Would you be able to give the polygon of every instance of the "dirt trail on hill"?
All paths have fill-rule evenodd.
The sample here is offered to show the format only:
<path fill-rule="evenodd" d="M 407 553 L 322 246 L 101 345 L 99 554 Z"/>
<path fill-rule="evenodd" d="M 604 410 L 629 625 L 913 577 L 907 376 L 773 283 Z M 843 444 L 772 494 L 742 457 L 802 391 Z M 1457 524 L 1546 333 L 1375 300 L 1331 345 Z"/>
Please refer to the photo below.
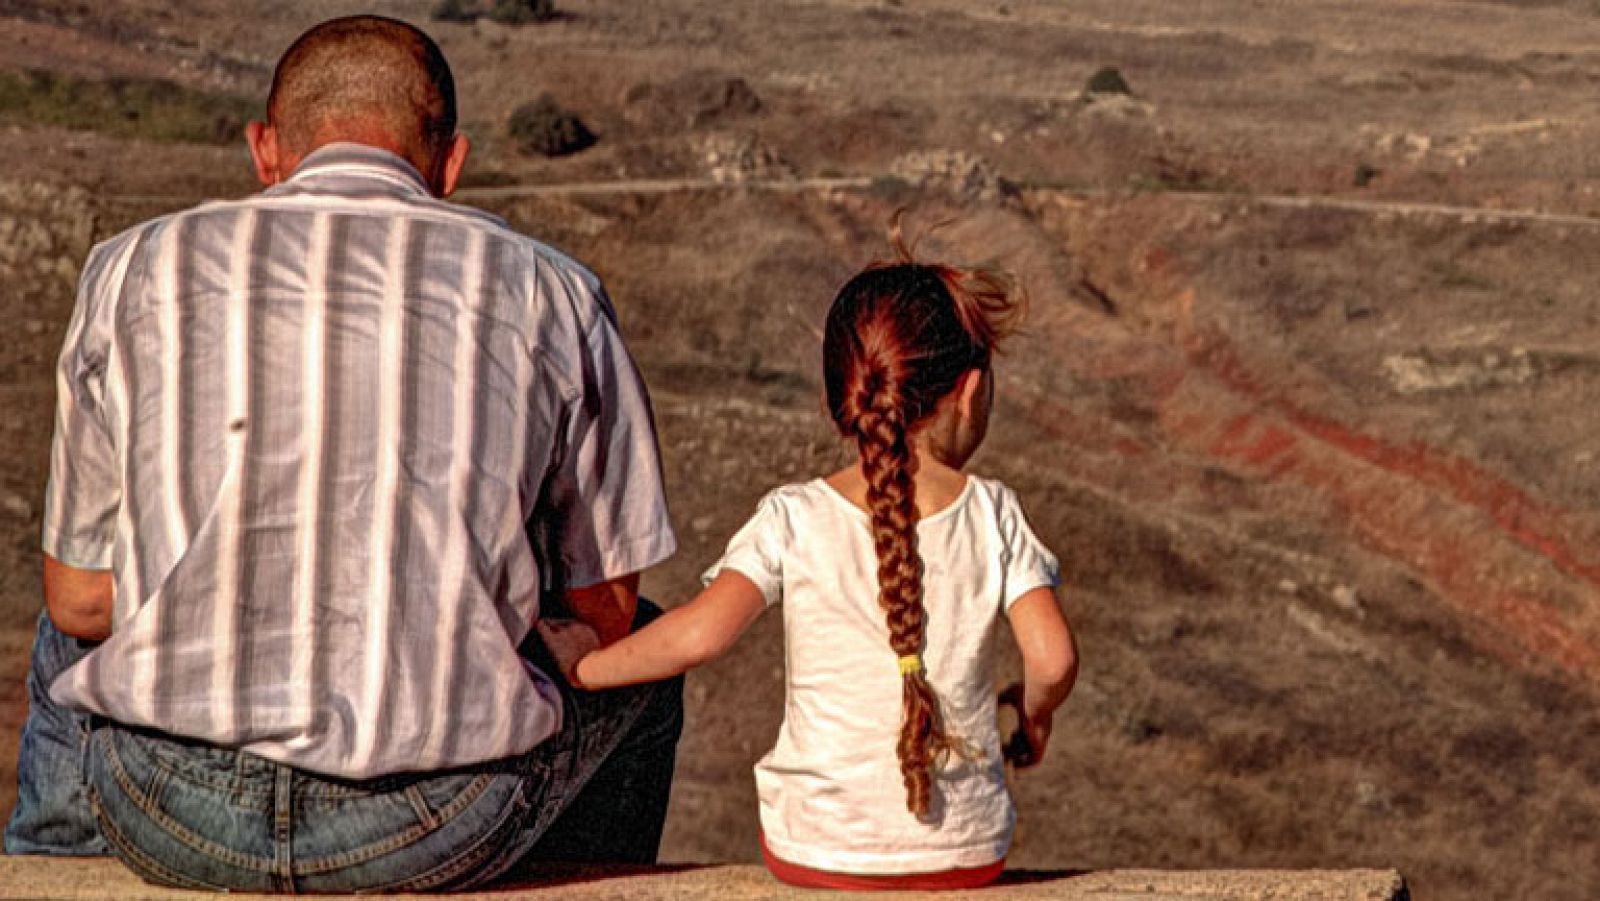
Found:
<path fill-rule="evenodd" d="M 1277 208 L 1358 212 L 1381 217 L 1446 217 L 1471 224 L 1516 222 L 1600 228 L 1600 217 L 1529 209 L 1356 199 L 1338 196 L 1276 195 L 1250 192 L 1174 189 L 1163 192 L 1169 196 L 1202 202 L 1237 203 Z M 519 198 L 647 195 L 685 191 L 763 191 L 780 192 L 859 190 L 868 189 L 884 175 L 771 180 L 720 181 L 712 178 L 674 178 L 471 187 L 459 190 L 452 198 L 462 203 L 484 203 Z M 108 197 L 110 202 L 142 206 L 179 207 L 209 199 L 198 195 L 121 194 Z M 1018 191 L 1032 195 L 1093 199 L 1128 195 L 1125 189 L 1020 187 Z"/>

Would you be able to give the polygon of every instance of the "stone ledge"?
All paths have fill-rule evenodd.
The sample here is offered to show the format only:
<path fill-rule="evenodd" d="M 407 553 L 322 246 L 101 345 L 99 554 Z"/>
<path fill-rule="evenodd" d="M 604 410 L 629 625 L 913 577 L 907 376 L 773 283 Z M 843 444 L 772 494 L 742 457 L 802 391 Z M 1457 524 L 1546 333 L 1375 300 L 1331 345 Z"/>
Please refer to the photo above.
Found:
<path fill-rule="evenodd" d="M 944 893 L 893 893 L 894 899 L 1047 899 L 1053 901 L 1200 901 L 1204 899 L 1271 899 L 1275 901 L 1407 901 L 1409 897 L 1403 878 L 1395 870 L 1226 870 L 1204 871 L 1108 870 L 1104 871 L 1008 871 L 998 885 L 979 891 Z M 761 867 L 748 865 L 666 865 L 654 868 L 572 867 L 553 872 L 549 881 L 452 897 L 492 899 L 496 901 L 587 901 L 592 898 L 643 901 L 714 898 L 732 901 L 827 897 L 817 892 L 790 888 L 774 881 Z M 145 884 L 113 860 L 0 856 L 0 899 L 82 899 L 86 901 L 144 901 L 215 898 L 212 894 L 159 888 Z M 230 898 L 266 898 L 274 896 L 236 894 Z"/>

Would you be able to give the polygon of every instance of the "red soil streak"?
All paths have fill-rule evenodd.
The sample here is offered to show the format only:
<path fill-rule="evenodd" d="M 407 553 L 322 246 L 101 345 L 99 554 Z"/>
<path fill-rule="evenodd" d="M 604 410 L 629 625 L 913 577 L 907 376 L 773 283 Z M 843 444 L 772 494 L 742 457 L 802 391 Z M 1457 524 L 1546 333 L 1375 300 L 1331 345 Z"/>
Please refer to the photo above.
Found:
<path fill-rule="evenodd" d="M 1186 342 L 1192 362 L 1214 375 L 1235 392 L 1282 415 L 1292 426 L 1324 443 L 1389 472 L 1401 475 L 1452 495 L 1458 502 L 1485 513 L 1503 533 L 1533 552 L 1548 559 L 1560 569 L 1593 587 L 1600 588 L 1600 563 L 1590 562 L 1559 536 L 1577 532 L 1568 511 L 1538 501 L 1504 479 L 1468 461 L 1418 442 L 1399 447 L 1298 407 L 1283 398 L 1266 393 L 1225 339 L 1214 335 L 1201 346 L 1197 341 Z"/>
<path fill-rule="evenodd" d="M 1534 552 L 1551 560 L 1557 567 L 1592 586 L 1600 587 L 1600 564 L 1587 562 L 1555 533 L 1575 531 L 1571 525 L 1563 522 L 1569 513 L 1533 499 L 1504 480 L 1465 461 L 1422 444 L 1396 448 L 1309 413 L 1294 410 L 1290 420 L 1311 435 L 1392 472 L 1407 474 L 1429 485 L 1448 491 L 1461 502 L 1486 512 L 1501 530 Z"/>
<path fill-rule="evenodd" d="M 1491 521 L 1500 535 L 1589 586 L 1600 587 L 1600 566 L 1583 558 L 1561 535 L 1576 532 L 1568 512 L 1534 499 L 1504 479 L 1468 461 L 1418 442 L 1400 447 L 1299 407 L 1279 393 L 1266 390 L 1223 335 L 1200 336 L 1192 327 L 1192 294 L 1180 298 L 1179 343 L 1193 366 L 1215 378 L 1236 400 L 1252 407 L 1252 413 L 1233 417 L 1219 425 L 1206 451 L 1277 479 L 1289 475 L 1318 489 L 1345 510 L 1369 543 L 1418 568 L 1449 602 L 1497 632 L 1490 640 L 1510 638 L 1523 649 L 1589 681 L 1600 681 L 1600 649 L 1593 638 L 1538 598 L 1527 595 L 1505 569 L 1525 569 L 1528 563 L 1506 556 L 1507 548 L 1491 534 L 1449 525 L 1450 510 L 1436 516 L 1429 501 L 1445 497 Z M 1351 468 L 1351 459 L 1375 468 L 1370 476 Z M 1189 411 L 1183 411 L 1186 429 L 1198 425 Z M 1257 425 L 1264 413 L 1282 424 Z"/>
<path fill-rule="evenodd" d="M 1308 487 L 1337 508 L 1364 544 L 1417 570 L 1443 599 L 1465 613 L 1483 645 L 1495 655 L 1518 667 L 1535 658 L 1589 683 L 1600 679 L 1600 648 L 1540 599 L 1518 590 L 1504 570 L 1527 565 L 1495 535 L 1464 529 L 1447 521 L 1460 509 L 1440 511 L 1407 474 L 1390 472 L 1361 460 L 1353 463 L 1340 447 L 1300 433 L 1271 411 L 1218 415 L 1218 408 L 1236 407 L 1242 398 L 1191 383 L 1191 390 L 1176 393 L 1161 410 L 1160 427 L 1179 447 L 1271 480 L 1292 479 Z M 1079 439 L 1098 432 L 1092 450 L 1105 451 L 1107 434 L 1121 428 L 1111 420 L 1071 411 L 1064 405 L 1040 397 L 1023 408 L 1031 423 L 1068 447 L 1088 449 Z M 1169 495 L 1195 477 L 1171 456 L 1145 454 L 1138 462 L 1138 492 L 1148 497 Z M 1069 454 L 1061 459 L 1060 468 L 1097 483 L 1115 482 L 1128 474 L 1113 462 L 1113 471 L 1096 471 L 1094 462 Z"/>
<path fill-rule="evenodd" d="M 1068 447 L 1100 453 L 1098 461 L 1069 456 L 1061 465 L 1087 479 L 1115 484 L 1137 474 L 1136 491 L 1144 497 L 1169 496 L 1195 480 L 1193 464 L 1182 462 L 1183 450 L 1271 481 L 1290 480 L 1304 485 L 1335 508 L 1364 544 L 1415 569 L 1445 601 L 1465 614 L 1486 649 L 1518 666 L 1535 659 L 1591 684 L 1600 683 L 1600 647 L 1593 624 L 1566 616 L 1527 590 L 1530 552 L 1587 586 L 1600 586 L 1600 565 L 1587 559 L 1559 536 L 1573 533 L 1570 513 L 1536 500 L 1506 480 L 1470 462 L 1423 444 L 1395 445 L 1306 410 L 1287 399 L 1282 389 L 1267 390 L 1223 335 L 1199 336 L 1191 326 L 1192 295 L 1180 296 L 1176 340 L 1182 356 L 1127 334 L 1098 353 L 1070 361 L 1074 371 L 1099 379 L 1134 380 L 1157 410 L 1156 435 L 1140 434 L 1141 428 L 1040 396 L 1025 403 L 1028 419 Z M 1151 453 L 1163 439 L 1177 453 Z M 1494 528 L 1474 528 L 1473 517 L 1486 517 Z"/>
<path fill-rule="evenodd" d="M 1205 448 L 1213 456 L 1277 479 L 1288 476 L 1319 491 L 1339 506 L 1368 544 L 1419 569 L 1443 597 L 1493 631 L 1484 636 L 1492 646 L 1501 645 L 1508 636 L 1523 653 L 1534 655 L 1578 677 L 1593 680 L 1600 676 L 1600 648 L 1542 600 L 1518 591 L 1503 569 L 1526 564 L 1507 557 L 1507 548 L 1493 535 L 1452 526 L 1450 511 L 1436 511 L 1427 497 L 1417 497 L 1413 474 L 1376 467 L 1365 473 L 1353 470 L 1340 445 L 1320 445 L 1321 436 L 1299 437 L 1268 418 L 1245 414 L 1223 420 L 1214 430 L 1219 437 Z"/>

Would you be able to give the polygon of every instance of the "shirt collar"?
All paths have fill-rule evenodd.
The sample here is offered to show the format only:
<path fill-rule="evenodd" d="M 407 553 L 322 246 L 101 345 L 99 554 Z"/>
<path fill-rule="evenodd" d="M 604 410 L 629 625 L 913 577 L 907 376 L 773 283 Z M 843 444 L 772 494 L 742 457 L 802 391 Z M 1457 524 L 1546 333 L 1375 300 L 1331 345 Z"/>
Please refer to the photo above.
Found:
<path fill-rule="evenodd" d="M 431 193 L 420 172 L 408 161 L 393 152 L 364 144 L 345 142 L 335 142 L 320 147 L 305 157 L 287 181 L 299 182 L 329 175 L 350 175 L 380 179 L 412 192 L 423 194 Z"/>

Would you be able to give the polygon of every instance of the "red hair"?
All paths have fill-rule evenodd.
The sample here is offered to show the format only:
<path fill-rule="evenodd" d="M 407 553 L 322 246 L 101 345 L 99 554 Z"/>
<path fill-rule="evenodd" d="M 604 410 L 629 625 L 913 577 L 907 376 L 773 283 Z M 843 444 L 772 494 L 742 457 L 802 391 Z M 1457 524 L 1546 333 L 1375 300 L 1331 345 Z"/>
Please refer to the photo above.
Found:
<path fill-rule="evenodd" d="M 922 654 L 927 614 L 923 604 L 923 564 L 916 546 L 915 484 L 911 476 L 910 434 L 927 419 L 968 370 L 988 370 L 992 355 L 1021 309 L 1003 277 L 991 271 L 914 262 L 902 244 L 896 224 L 891 236 L 899 259 L 871 266 L 843 286 L 828 313 L 824 336 L 824 375 L 829 411 L 841 434 L 856 441 L 865 478 L 874 544 L 878 559 L 879 603 L 886 613 L 892 651 L 902 657 Z M 929 814 L 933 764 L 941 754 L 956 747 L 943 725 L 936 695 L 919 666 L 903 674 L 902 731 L 897 746 L 910 811 L 921 817 Z"/>

